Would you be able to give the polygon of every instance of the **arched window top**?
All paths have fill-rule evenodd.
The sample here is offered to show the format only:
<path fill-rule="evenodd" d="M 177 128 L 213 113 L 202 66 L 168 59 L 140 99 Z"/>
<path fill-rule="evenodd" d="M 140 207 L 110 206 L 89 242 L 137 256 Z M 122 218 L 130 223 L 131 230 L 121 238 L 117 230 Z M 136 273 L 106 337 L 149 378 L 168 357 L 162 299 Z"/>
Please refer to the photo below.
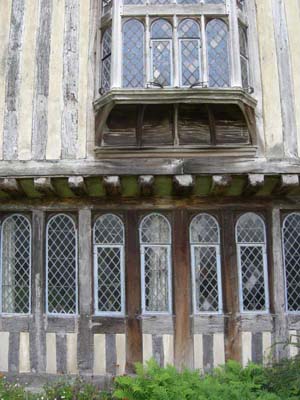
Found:
<path fill-rule="evenodd" d="M 237 243 L 265 243 L 265 225 L 263 219 L 258 215 L 254 213 L 249 212 L 241 216 L 238 220 L 236 226 L 236 237 Z"/>
<path fill-rule="evenodd" d="M 12 227 L 16 230 L 22 231 L 23 233 L 30 234 L 31 232 L 31 226 L 29 221 L 28 218 L 21 214 L 14 214 L 5 218 L 2 223 L 2 227 L 1 232 L 3 233 L 8 227 Z"/>
<path fill-rule="evenodd" d="M 200 38 L 200 29 L 198 24 L 195 20 L 191 19 L 184 19 L 179 25 L 178 34 L 180 39 L 181 38 Z"/>
<path fill-rule="evenodd" d="M 195 216 L 191 222 L 190 227 L 190 240 L 192 244 L 204 243 L 211 244 L 218 244 L 220 241 L 219 229 L 219 225 L 217 221 L 214 217 L 206 213 L 202 213 Z"/>
<path fill-rule="evenodd" d="M 105 214 L 97 218 L 94 225 L 94 244 L 124 244 L 124 225 L 121 219 L 117 216 L 113 214 Z"/>
<path fill-rule="evenodd" d="M 140 240 L 141 244 L 171 244 L 171 233 L 169 221 L 163 215 L 156 213 L 152 213 L 143 218 L 140 225 Z"/>
<path fill-rule="evenodd" d="M 102 58 L 104 58 L 109 55 L 111 54 L 111 48 L 112 32 L 112 28 L 110 27 L 104 31 L 102 41 Z"/>
<path fill-rule="evenodd" d="M 290 232 L 291 237 L 292 236 L 295 234 L 300 235 L 300 213 L 296 212 L 295 212 L 288 215 L 284 218 L 283 225 L 283 229 L 286 231 Z"/>
<path fill-rule="evenodd" d="M 154 21 L 151 26 L 151 38 L 154 39 L 172 39 L 172 25 L 165 19 L 159 19 L 155 21 Z"/>
<path fill-rule="evenodd" d="M 123 31 L 127 29 L 133 29 L 134 27 L 139 28 L 143 28 L 144 30 L 144 26 L 143 23 L 139 20 L 135 18 L 131 18 L 127 20 L 126 20 L 123 25 Z"/>
<path fill-rule="evenodd" d="M 76 231 L 76 228 L 75 223 L 72 217 L 66 214 L 62 213 L 52 216 L 49 220 L 47 226 L 47 230 L 50 231 L 59 231 L 66 232 L 70 230 L 72 230 Z"/>

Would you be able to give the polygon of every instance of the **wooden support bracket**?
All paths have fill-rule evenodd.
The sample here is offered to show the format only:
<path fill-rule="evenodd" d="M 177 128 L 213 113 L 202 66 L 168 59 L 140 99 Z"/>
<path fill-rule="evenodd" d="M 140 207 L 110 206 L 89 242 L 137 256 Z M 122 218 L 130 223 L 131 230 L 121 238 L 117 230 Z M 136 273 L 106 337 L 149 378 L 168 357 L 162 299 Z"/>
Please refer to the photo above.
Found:
<path fill-rule="evenodd" d="M 84 178 L 81 176 L 73 176 L 68 178 L 68 183 L 71 190 L 72 190 L 75 195 L 80 196 L 84 196 L 88 193 L 87 188 L 85 184 Z"/>
<path fill-rule="evenodd" d="M 35 190 L 44 195 L 56 195 L 54 187 L 52 186 L 51 179 L 50 177 L 43 177 L 39 178 L 34 178 L 34 186 Z"/>
<path fill-rule="evenodd" d="M 300 176 L 296 175 L 285 174 L 280 176 L 280 181 L 274 191 L 275 194 L 286 195 L 298 188 L 299 188 L 299 177 Z"/>
<path fill-rule="evenodd" d="M 191 194 L 193 190 L 195 184 L 195 180 L 193 176 L 191 175 L 175 175 L 173 178 L 173 190 L 175 195 L 184 195 L 186 196 Z"/>
<path fill-rule="evenodd" d="M 218 195 L 216 196 L 224 195 L 230 186 L 230 185 L 232 181 L 232 177 L 229 175 L 214 175 L 212 178 L 212 182 L 210 191 L 210 195 Z"/>
<path fill-rule="evenodd" d="M 103 178 L 103 182 L 106 193 L 109 196 L 117 196 L 121 195 L 121 184 L 120 177 L 118 176 L 106 176 Z"/>
<path fill-rule="evenodd" d="M 142 175 L 138 177 L 138 182 L 140 189 L 141 195 L 144 196 L 149 196 L 153 195 L 154 187 L 154 176 L 152 175 Z"/>
<path fill-rule="evenodd" d="M 248 182 L 246 187 L 244 191 L 244 195 L 247 196 L 251 196 L 256 194 L 259 190 L 263 188 L 265 180 L 265 178 L 263 174 L 249 174 L 248 177 Z"/>
<path fill-rule="evenodd" d="M 0 178 L 0 190 L 1 190 L 10 196 L 14 198 L 15 197 L 19 197 L 23 195 L 23 192 L 20 186 L 15 178 Z"/>

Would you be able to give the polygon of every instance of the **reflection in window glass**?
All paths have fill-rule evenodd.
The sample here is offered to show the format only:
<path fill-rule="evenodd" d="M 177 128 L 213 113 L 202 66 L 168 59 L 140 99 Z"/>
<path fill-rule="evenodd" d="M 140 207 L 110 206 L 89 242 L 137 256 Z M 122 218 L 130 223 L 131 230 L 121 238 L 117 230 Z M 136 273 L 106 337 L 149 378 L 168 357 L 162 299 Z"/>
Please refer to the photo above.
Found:
<path fill-rule="evenodd" d="M 151 47 L 152 69 L 152 80 L 157 83 L 163 86 L 170 86 L 172 83 L 172 27 L 170 23 L 164 19 L 159 19 L 152 24 L 151 31 Z"/>
<path fill-rule="evenodd" d="M 110 89 L 111 75 L 111 49 L 112 31 L 111 27 L 110 27 L 105 30 L 105 31 L 103 35 L 102 44 L 102 62 L 101 77 L 101 81 L 102 89 L 104 93 L 108 91 Z"/>
<path fill-rule="evenodd" d="M 228 28 L 225 22 L 219 19 L 214 19 L 209 21 L 206 28 L 207 41 L 208 63 L 209 87 L 226 87 L 230 86 L 229 60 L 228 39 Z"/>

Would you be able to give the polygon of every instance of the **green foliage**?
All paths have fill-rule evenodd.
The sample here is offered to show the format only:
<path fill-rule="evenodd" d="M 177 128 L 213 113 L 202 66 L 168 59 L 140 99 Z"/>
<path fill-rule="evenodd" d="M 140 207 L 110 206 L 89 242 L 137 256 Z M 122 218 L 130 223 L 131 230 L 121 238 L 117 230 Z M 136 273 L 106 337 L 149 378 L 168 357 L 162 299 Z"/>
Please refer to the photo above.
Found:
<path fill-rule="evenodd" d="M 0 378 L 0 399 L 3 400 L 34 400 L 35 398 L 33 395 L 26 393 L 23 387 L 17 382 L 12 384 L 12 383 L 7 382 L 5 378 L 3 377 L 4 378 Z"/>
<path fill-rule="evenodd" d="M 199 371 L 192 371 L 186 370 L 181 373 L 177 372 L 175 368 L 171 366 L 165 368 L 161 368 L 151 359 L 145 367 L 140 364 L 136 364 L 136 376 L 125 376 L 116 378 L 114 395 L 117 399 L 136 400 L 247 400 L 279 400 L 284 399 L 272 392 L 267 392 L 266 388 L 267 384 L 263 366 L 251 365 L 244 369 L 236 362 L 230 361 L 223 367 L 216 369 L 210 374 L 204 376 L 200 376 Z M 284 400 L 290 399 L 285 396 Z"/>

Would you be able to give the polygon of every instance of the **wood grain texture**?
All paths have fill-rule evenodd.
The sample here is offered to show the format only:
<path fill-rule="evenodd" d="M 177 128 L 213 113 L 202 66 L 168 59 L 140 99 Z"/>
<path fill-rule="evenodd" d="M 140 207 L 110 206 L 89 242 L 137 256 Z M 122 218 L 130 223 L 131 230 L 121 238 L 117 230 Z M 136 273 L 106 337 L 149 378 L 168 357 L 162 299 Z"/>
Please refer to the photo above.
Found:
<path fill-rule="evenodd" d="M 3 141 L 4 119 L 5 101 L 6 89 L 5 91 L 6 83 L 6 72 L 7 68 L 8 48 L 10 28 L 10 23 L 6 22 L 10 22 L 11 18 L 12 0 L 0 1 L 0 159 L 4 158 L 3 157 Z"/>
<path fill-rule="evenodd" d="M 64 0 L 53 0 L 52 20 L 55 25 L 54 29 L 51 29 L 51 48 L 49 64 L 49 85 L 48 108 L 48 113 L 49 117 L 48 122 L 48 133 L 46 149 L 46 159 L 59 159 L 61 155 L 61 137 L 62 121 L 63 99 L 62 79 L 63 75 L 63 63 L 64 29 L 64 21 L 65 13 Z"/>
<path fill-rule="evenodd" d="M 6 85 L 4 120 L 3 145 L 3 153 L 4 159 L 9 160 L 17 159 L 18 155 L 18 133 L 20 128 L 19 125 L 19 105 L 20 83 L 20 63 L 23 40 L 24 19 L 25 5 L 24 0 L 13 0 L 12 5 L 10 25 L 10 30 L 7 60 Z"/>
<path fill-rule="evenodd" d="M 64 41 L 64 52 L 63 56 L 64 60 L 63 71 L 63 102 L 64 104 L 62 118 L 62 158 L 76 158 L 78 142 L 78 91 L 79 69 L 79 0 L 65 0 L 65 18 Z"/>
<path fill-rule="evenodd" d="M 36 65 L 35 92 L 33 102 L 33 119 L 32 142 L 32 155 L 34 159 L 39 160 L 45 159 L 47 142 L 48 128 L 48 107 L 49 85 L 49 77 L 50 43 L 52 24 L 52 0 L 40 0 L 39 15 L 39 24 L 37 33 L 36 54 Z"/>
<path fill-rule="evenodd" d="M 177 368 L 192 367 L 192 343 L 190 315 L 191 311 L 190 296 L 191 289 L 190 284 L 191 279 L 190 274 L 190 268 L 188 248 L 187 243 L 189 243 L 188 232 L 188 220 L 186 212 L 184 209 L 178 209 L 174 211 L 173 228 L 173 269 L 174 273 L 173 284 L 174 290 L 173 295 L 175 319 L 174 326 L 174 330 L 175 364 Z"/>
<path fill-rule="evenodd" d="M 35 59 L 36 37 L 37 32 L 39 1 L 30 1 L 25 3 L 26 5 L 25 10 L 24 23 L 23 44 L 20 69 L 21 71 L 20 94 L 19 99 L 19 124 L 20 128 L 18 134 L 18 159 L 23 160 L 27 160 L 31 159 L 32 122 L 33 103 L 35 76 Z"/>

